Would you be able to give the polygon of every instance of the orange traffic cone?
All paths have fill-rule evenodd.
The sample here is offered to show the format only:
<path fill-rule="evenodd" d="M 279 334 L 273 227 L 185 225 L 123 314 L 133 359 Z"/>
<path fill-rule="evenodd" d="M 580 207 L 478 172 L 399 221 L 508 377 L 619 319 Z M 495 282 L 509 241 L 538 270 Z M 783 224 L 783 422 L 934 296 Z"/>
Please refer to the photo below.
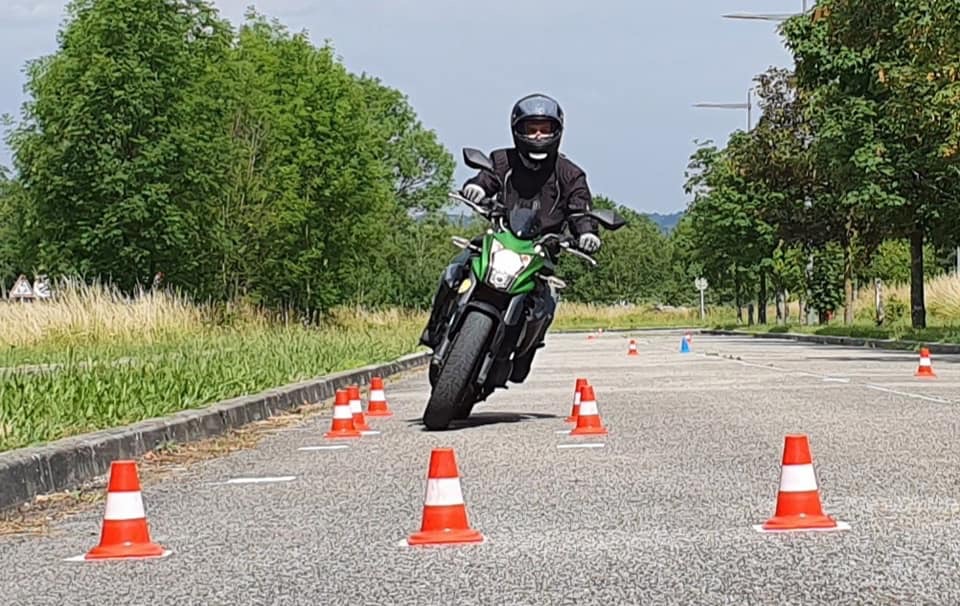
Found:
<path fill-rule="evenodd" d="M 154 558 L 169 555 L 169 551 L 152 542 L 146 520 L 136 462 L 128 460 L 112 461 L 107 491 L 107 495 L 100 542 L 82 557 L 86 560 L 101 560 L 131 558 Z"/>
<path fill-rule="evenodd" d="M 935 378 L 936 376 L 933 370 L 930 353 L 928 348 L 921 348 L 919 366 L 915 374 L 916 377 Z"/>
<path fill-rule="evenodd" d="M 383 381 L 381 377 L 373 377 L 370 384 L 368 401 L 367 416 L 389 417 L 393 414 L 389 409 L 385 395 Z"/>
<path fill-rule="evenodd" d="M 581 393 L 582 389 L 587 383 L 587 379 L 583 378 L 576 378 L 575 389 L 573 403 L 571 413 L 565 421 L 569 423 L 576 423 L 577 419 L 579 415 L 581 399 Z"/>
<path fill-rule="evenodd" d="M 479 531 L 470 528 L 460 483 L 454 452 L 452 448 L 434 448 L 431 454 L 421 526 L 420 531 L 409 535 L 406 542 L 410 545 L 469 543 L 482 542 L 484 537 Z"/>
<path fill-rule="evenodd" d="M 367 423 L 362 408 L 362 402 L 358 385 L 349 385 L 348 389 L 349 405 L 353 420 L 354 428 L 360 431 L 368 431 L 372 429 Z"/>
<path fill-rule="evenodd" d="M 588 383 L 581 389 L 580 407 L 576 427 L 568 434 L 572 436 L 581 435 L 603 435 L 608 433 L 607 429 L 603 426 L 598 410 L 593 387 Z"/>
<path fill-rule="evenodd" d="M 635 356 L 639 355 L 636 342 L 633 338 L 629 341 L 628 356 Z"/>
<path fill-rule="evenodd" d="M 775 513 L 773 517 L 761 526 L 754 526 L 759 531 L 827 530 L 840 530 L 850 528 L 847 524 L 837 521 L 823 512 L 820 495 L 807 437 L 802 435 L 786 435 L 782 461 L 780 483 Z"/>
<path fill-rule="evenodd" d="M 325 438 L 357 438 L 361 437 L 360 432 L 355 428 L 350 406 L 348 391 L 343 389 L 337 389 L 336 394 L 332 422 L 330 431 L 325 434 Z"/>

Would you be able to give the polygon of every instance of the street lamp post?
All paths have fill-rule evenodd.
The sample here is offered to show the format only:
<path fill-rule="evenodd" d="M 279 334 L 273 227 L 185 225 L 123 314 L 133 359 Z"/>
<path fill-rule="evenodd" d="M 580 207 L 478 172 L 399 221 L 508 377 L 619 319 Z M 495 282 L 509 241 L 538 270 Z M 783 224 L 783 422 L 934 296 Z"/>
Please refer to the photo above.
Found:
<path fill-rule="evenodd" d="M 725 109 L 745 109 L 747 113 L 747 133 L 752 129 L 752 89 L 747 91 L 747 99 L 746 103 L 700 103 L 694 104 L 694 107 L 702 108 Z"/>
<path fill-rule="evenodd" d="M 807 0 L 802 0 L 802 13 L 786 13 L 764 14 L 740 13 L 723 15 L 724 18 L 732 19 L 770 21 L 780 22 L 785 21 L 799 14 L 806 14 L 808 10 Z"/>

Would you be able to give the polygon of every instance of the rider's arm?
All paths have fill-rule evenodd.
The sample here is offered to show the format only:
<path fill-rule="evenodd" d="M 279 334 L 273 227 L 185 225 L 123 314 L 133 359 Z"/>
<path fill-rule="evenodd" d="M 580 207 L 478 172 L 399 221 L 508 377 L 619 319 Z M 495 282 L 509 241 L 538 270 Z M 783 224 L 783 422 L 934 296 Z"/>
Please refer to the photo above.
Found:
<path fill-rule="evenodd" d="M 580 170 L 568 185 L 567 208 L 569 213 L 574 213 L 592 210 L 592 195 L 587 182 L 585 173 Z M 598 234 L 599 226 L 595 220 L 588 217 L 580 217 L 570 221 L 572 231 L 576 237 L 586 233 Z"/>
<path fill-rule="evenodd" d="M 489 197 L 498 192 L 499 186 L 497 180 L 492 175 L 485 171 L 481 171 L 475 176 L 467 180 L 464 185 L 470 184 L 474 184 L 482 187 Z"/>
<path fill-rule="evenodd" d="M 464 187 L 469 184 L 474 184 L 483 188 L 489 198 L 499 193 L 500 185 L 497 176 L 485 171 L 480 171 L 477 175 L 465 181 Z M 502 178 L 505 167 L 506 160 L 504 155 L 498 150 L 493 152 L 490 156 L 498 173 L 501 173 L 500 176 Z"/>

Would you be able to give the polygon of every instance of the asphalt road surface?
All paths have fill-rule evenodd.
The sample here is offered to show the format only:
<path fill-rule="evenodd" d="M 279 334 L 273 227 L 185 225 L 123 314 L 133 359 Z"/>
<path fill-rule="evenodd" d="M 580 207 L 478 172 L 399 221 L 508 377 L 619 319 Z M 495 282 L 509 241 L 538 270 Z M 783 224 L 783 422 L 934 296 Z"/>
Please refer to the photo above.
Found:
<path fill-rule="evenodd" d="M 257 448 L 193 466 L 186 477 L 149 487 L 143 495 L 153 539 L 173 552 L 162 560 L 89 563 L 64 561 L 89 550 L 98 540 L 103 508 L 63 520 L 50 536 L 0 538 L 0 605 L 199 604 L 431 605 L 436 604 L 960 604 L 960 357 L 934 356 L 935 380 L 915 379 L 918 355 L 777 341 L 694 335 L 691 354 L 678 353 L 682 333 L 635 333 L 640 356 L 627 357 L 627 335 L 606 334 L 593 341 L 581 335 L 551 336 L 526 385 L 501 392 L 477 408 L 474 418 L 445 433 L 425 433 L 417 423 L 428 392 L 423 372 L 385 386 L 394 417 L 369 421 L 380 432 L 338 449 L 298 450 L 323 445 L 330 414 L 268 437 Z M 825 512 L 851 527 L 844 531 L 770 534 L 754 530 L 774 513 L 785 434 L 808 435 Z M 454 447 L 470 524 L 486 536 L 483 544 L 414 549 L 400 544 L 420 526 L 431 448 Z M 607 437 L 575 438 L 562 433 L 578 375 L 594 384 Z M 227 483 L 237 478 L 281 478 L 261 483 Z"/>

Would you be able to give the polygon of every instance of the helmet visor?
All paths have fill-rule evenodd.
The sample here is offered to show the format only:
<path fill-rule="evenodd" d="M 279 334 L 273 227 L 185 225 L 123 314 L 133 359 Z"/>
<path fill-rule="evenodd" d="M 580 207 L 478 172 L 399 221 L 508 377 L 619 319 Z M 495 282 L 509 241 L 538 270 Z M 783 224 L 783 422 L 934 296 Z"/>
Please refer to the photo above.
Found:
<path fill-rule="evenodd" d="M 555 135 L 558 130 L 559 125 L 554 120 L 539 118 L 532 118 L 524 120 L 519 124 L 517 129 L 521 135 L 529 139 L 534 140 L 544 138 L 549 138 Z"/>

